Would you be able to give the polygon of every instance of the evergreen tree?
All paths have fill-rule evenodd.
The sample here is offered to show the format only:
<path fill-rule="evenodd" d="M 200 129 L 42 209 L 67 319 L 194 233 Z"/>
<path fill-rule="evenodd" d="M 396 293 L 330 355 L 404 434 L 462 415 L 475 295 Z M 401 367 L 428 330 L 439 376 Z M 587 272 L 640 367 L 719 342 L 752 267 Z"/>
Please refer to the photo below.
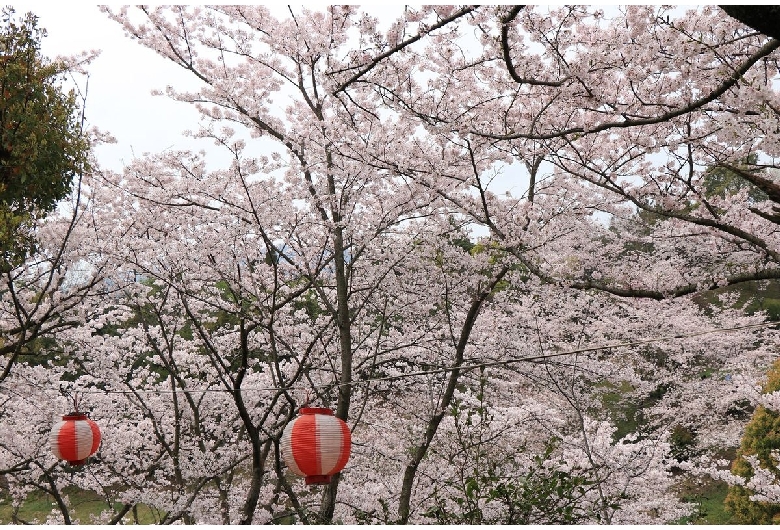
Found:
<path fill-rule="evenodd" d="M 756 409 L 751 420 L 746 427 L 736 459 L 732 466 L 732 472 L 736 475 L 749 480 L 755 472 L 745 456 L 755 456 L 763 469 L 769 470 L 780 479 L 780 470 L 777 462 L 771 454 L 780 449 L 780 413 L 759 405 Z M 780 521 L 780 505 L 772 503 L 751 500 L 750 497 L 755 494 L 739 484 L 730 487 L 724 503 L 725 508 L 742 524 L 769 524 Z M 763 387 L 763 393 L 770 393 L 780 390 L 780 360 L 776 360 L 767 374 L 767 380 Z"/>
<path fill-rule="evenodd" d="M 61 77 L 66 69 L 64 65 L 48 61 L 40 53 L 41 39 L 46 36 L 45 30 L 38 27 L 37 17 L 30 12 L 19 19 L 12 8 L 5 8 L 0 19 L 0 269 L 7 270 L 19 264 L 35 247 L 35 221 L 54 209 L 57 203 L 69 194 L 74 176 L 83 172 L 87 164 L 88 142 L 81 132 L 81 126 L 76 114 L 77 107 L 74 93 L 65 93 L 61 85 Z"/>

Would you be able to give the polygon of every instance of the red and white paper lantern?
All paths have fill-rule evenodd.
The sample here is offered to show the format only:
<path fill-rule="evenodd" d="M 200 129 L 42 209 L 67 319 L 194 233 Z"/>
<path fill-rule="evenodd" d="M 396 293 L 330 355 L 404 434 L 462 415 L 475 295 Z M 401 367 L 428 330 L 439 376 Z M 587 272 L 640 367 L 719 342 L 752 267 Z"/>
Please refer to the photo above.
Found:
<path fill-rule="evenodd" d="M 56 424 L 51 431 L 50 440 L 52 451 L 57 458 L 65 460 L 72 465 L 83 465 L 91 455 L 97 452 L 101 439 L 101 433 L 96 423 L 88 418 L 85 414 L 73 413 L 62 416 L 62 421 Z"/>
<path fill-rule="evenodd" d="M 306 477 L 306 484 L 326 484 L 330 482 L 330 477 L 343 469 L 349 459 L 351 446 L 351 433 L 345 422 L 334 416 L 332 410 L 325 408 L 301 408 L 298 417 L 287 425 L 280 441 L 280 448 L 283 459 L 292 472 L 300 476 Z"/>

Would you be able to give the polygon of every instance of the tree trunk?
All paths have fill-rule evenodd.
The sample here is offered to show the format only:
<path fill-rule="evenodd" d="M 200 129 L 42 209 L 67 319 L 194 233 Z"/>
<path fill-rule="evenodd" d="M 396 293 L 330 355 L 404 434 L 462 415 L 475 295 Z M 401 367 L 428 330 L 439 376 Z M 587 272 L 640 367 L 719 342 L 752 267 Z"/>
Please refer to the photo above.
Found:
<path fill-rule="evenodd" d="M 472 330 L 483 304 L 496 286 L 510 269 L 505 266 L 499 272 L 487 288 L 480 292 L 472 302 L 461 332 L 455 353 L 455 357 L 446 388 L 436 412 L 428 423 L 423 441 L 414 449 L 412 458 L 405 470 L 399 502 L 398 515 L 399 515 L 398 524 L 408 524 L 412 491 L 416 473 L 437 431 L 439 425 L 451 403 L 460 374 L 459 368 L 462 364 L 466 347 Z"/>

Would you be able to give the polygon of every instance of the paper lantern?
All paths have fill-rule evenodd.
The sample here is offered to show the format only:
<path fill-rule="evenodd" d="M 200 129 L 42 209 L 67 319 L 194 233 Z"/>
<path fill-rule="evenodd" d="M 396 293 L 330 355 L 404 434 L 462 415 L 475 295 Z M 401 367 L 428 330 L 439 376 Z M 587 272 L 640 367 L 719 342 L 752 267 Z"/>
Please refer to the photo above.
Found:
<path fill-rule="evenodd" d="M 306 477 L 306 484 L 326 484 L 330 482 L 330 477 L 343 469 L 349 459 L 351 446 L 351 433 L 345 422 L 334 416 L 332 410 L 325 408 L 301 408 L 298 417 L 287 425 L 282 435 L 280 448 L 283 459 L 292 472 L 300 476 Z"/>
<path fill-rule="evenodd" d="M 50 440 L 52 451 L 57 458 L 65 460 L 72 465 L 83 465 L 87 459 L 97 451 L 101 440 L 101 433 L 96 423 L 88 418 L 85 414 L 73 413 L 62 416 L 62 421 L 56 424 L 51 431 Z"/>

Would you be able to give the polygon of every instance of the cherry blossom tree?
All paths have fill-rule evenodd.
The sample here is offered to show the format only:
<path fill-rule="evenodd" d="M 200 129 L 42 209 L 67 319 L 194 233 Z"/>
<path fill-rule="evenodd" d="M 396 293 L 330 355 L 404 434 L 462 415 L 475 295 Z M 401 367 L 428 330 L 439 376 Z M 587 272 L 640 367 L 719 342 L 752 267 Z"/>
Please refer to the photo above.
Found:
<path fill-rule="evenodd" d="M 26 258 L 23 263 L 3 273 L 3 286 L 0 300 L 2 344 L 2 371 L 0 375 L 0 418 L 3 422 L 3 440 L 0 446 L 0 473 L 15 503 L 20 503 L 32 491 L 44 491 L 52 495 L 62 516 L 61 522 L 70 522 L 62 473 L 57 470 L 49 449 L 48 432 L 57 416 L 71 411 L 61 392 L 69 390 L 61 383 L 73 380 L 73 371 L 66 370 L 77 362 L 67 332 L 76 333 L 104 311 L 96 300 L 110 295 L 114 287 L 104 283 L 106 275 L 104 256 L 87 243 L 95 237 L 97 230 L 89 211 L 86 191 L 91 175 L 85 175 L 77 180 L 71 202 L 37 223 L 35 233 L 37 250 Z"/>
<path fill-rule="evenodd" d="M 674 521 L 691 511 L 674 493 L 676 461 L 671 447 L 674 428 L 696 429 L 696 452 L 737 445 L 743 421 L 727 413 L 750 396 L 777 343 L 762 314 L 746 316 L 726 286 L 777 278 L 774 188 L 776 41 L 747 29 L 711 7 L 686 14 L 637 5 L 605 12 L 588 8 L 448 7 L 406 8 L 383 20 L 353 6 L 279 11 L 264 7 L 142 7 L 106 11 L 129 35 L 191 73 L 201 87 L 190 92 L 169 87 L 166 95 L 199 108 L 204 120 L 192 137 L 216 144 L 210 152 L 170 151 L 143 155 L 118 172 L 103 171 L 87 186 L 89 215 L 74 222 L 73 261 L 86 260 L 102 274 L 72 284 L 90 294 L 70 309 L 86 316 L 75 326 L 54 329 L 62 355 L 48 366 L 20 363 L 2 381 L 6 410 L 27 410 L 40 421 L 65 399 L 36 389 L 49 387 L 80 395 L 104 429 L 104 444 L 87 472 L 70 475 L 46 453 L 45 430 L 16 418 L 10 425 L 19 434 L 1 448 L 0 461 L 19 503 L 35 488 L 56 499 L 51 521 L 73 520 L 65 490 L 69 485 L 99 493 L 110 508 L 96 521 L 118 522 L 140 506 L 152 507 L 159 523 L 345 522 L 398 523 L 653 523 Z M 320 491 L 293 480 L 279 457 L 281 430 L 306 402 L 332 407 L 352 428 L 354 445 L 349 466 Z M 740 183 L 712 191 L 716 176 Z M 710 299 L 692 294 L 715 289 Z"/>
<path fill-rule="evenodd" d="M 572 193 L 600 194 L 602 201 L 589 205 L 621 218 L 627 214 L 621 207 L 648 212 L 661 220 L 651 231 L 654 245 L 662 254 L 652 254 L 639 275 L 634 262 L 626 271 L 626 260 L 603 257 L 588 247 L 575 255 L 584 268 L 565 280 L 581 288 L 597 288 L 623 296 L 676 297 L 705 288 L 776 277 L 773 206 L 776 138 L 772 124 L 777 120 L 775 52 L 779 43 L 723 17 L 718 8 L 707 8 L 680 15 L 661 8 L 636 6 L 609 13 L 581 8 L 539 9 L 502 8 L 478 21 L 482 47 L 477 55 L 433 53 L 435 78 L 408 97 L 398 96 L 400 106 L 411 106 L 429 127 L 450 138 L 487 137 L 528 164 L 541 157 L 566 179 L 578 177 Z M 564 281 L 561 274 L 516 241 L 522 224 L 490 226 L 492 205 L 488 200 L 475 218 L 489 225 L 494 236 L 505 240 L 524 264 L 549 281 Z M 734 171 L 751 188 L 766 193 L 760 202 L 743 193 L 717 199 L 704 193 L 706 170 L 718 166 Z M 695 259 L 681 270 L 673 263 L 663 272 L 659 267 L 668 253 L 678 254 L 674 241 L 683 234 L 708 256 L 705 264 L 697 268 Z M 501 120 L 484 121 L 484 115 L 502 116 Z M 474 83 L 474 79 L 491 79 L 490 83 Z"/>

